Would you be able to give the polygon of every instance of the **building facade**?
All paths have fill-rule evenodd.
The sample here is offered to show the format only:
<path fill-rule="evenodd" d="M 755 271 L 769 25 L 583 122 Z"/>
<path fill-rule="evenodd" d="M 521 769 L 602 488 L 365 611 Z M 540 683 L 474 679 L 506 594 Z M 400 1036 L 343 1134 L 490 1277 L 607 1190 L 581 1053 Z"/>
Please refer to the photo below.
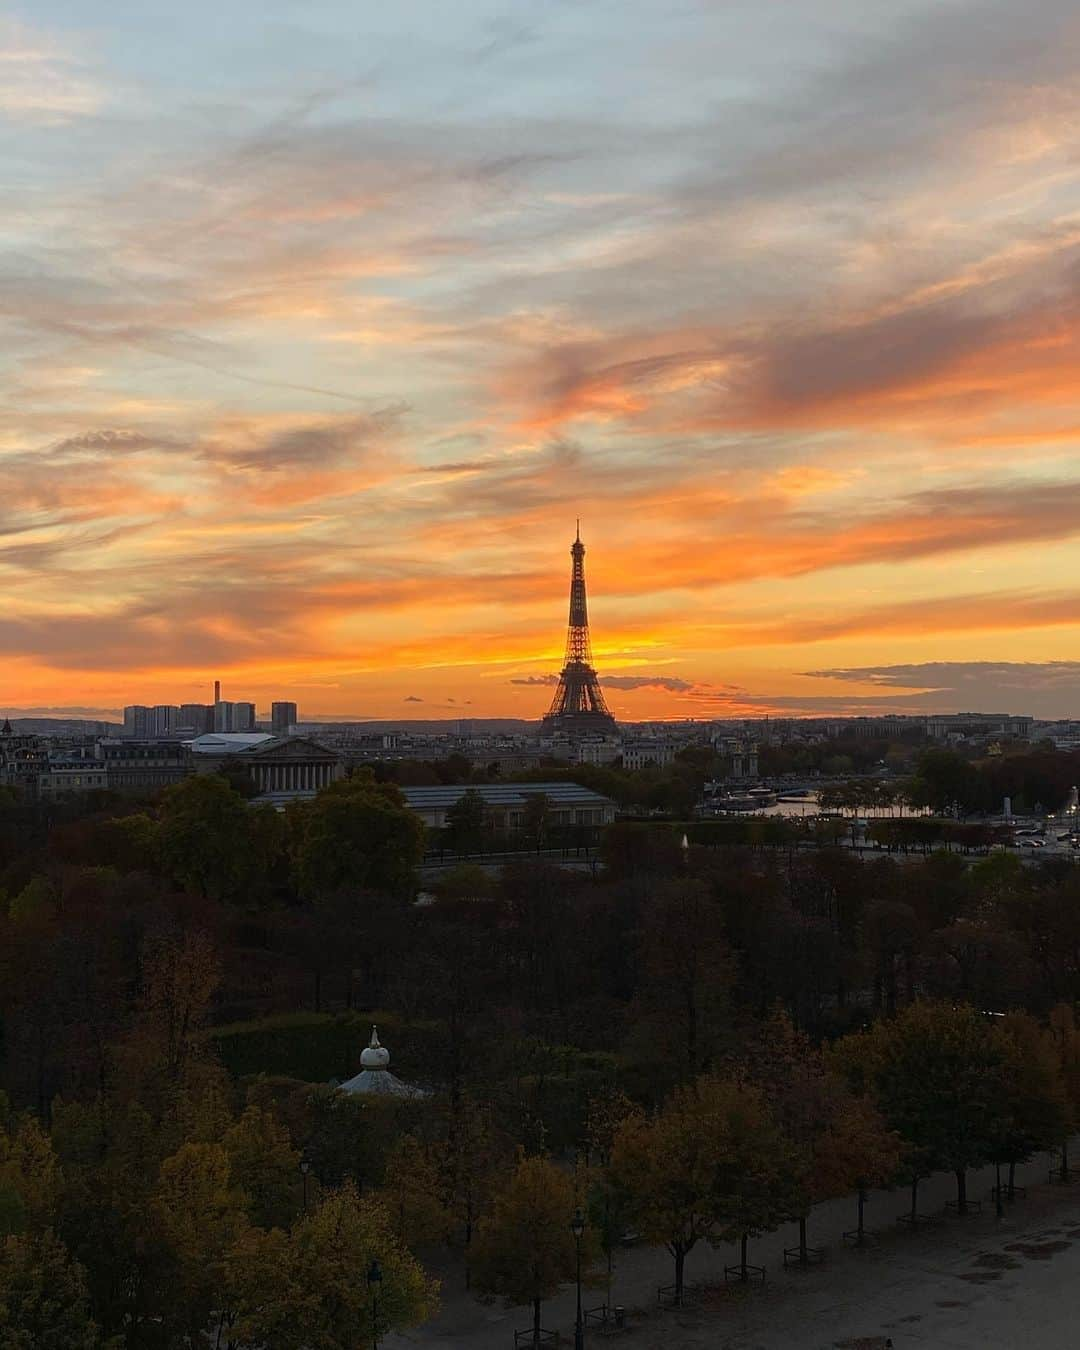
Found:
<path fill-rule="evenodd" d="M 513 831 L 524 827 L 530 797 L 543 796 L 548 802 L 548 822 L 552 825 L 596 826 L 610 823 L 615 817 L 616 805 L 611 799 L 576 784 L 567 782 L 539 783 L 526 782 L 500 784 L 406 787 L 401 790 L 410 809 L 417 813 L 429 828 L 442 829 L 447 823 L 447 813 L 468 792 L 475 792 L 482 800 L 489 823 L 494 830 Z"/>
<path fill-rule="evenodd" d="M 0 728 L 0 786 L 14 788 L 23 795 L 37 796 L 40 774 L 48 769 L 48 752 L 45 740 L 39 736 L 16 733 L 7 719 Z"/>
<path fill-rule="evenodd" d="M 298 718 L 298 710 L 296 702 L 276 701 L 271 704 L 271 730 L 273 735 L 280 737 L 295 734 Z"/>
<path fill-rule="evenodd" d="M 672 744 L 659 741 L 638 741 L 624 744 L 622 751 L 622 763 L 625 770 L 636 771 L 649 767 L 662 768 L 673 762 L 677 748 Z"/>
<path fill-rule="evenodd" d="M 312 797 L 319 791 L 345 775 L 344 757 L 307 737 L 276 737 L 263 733 L 213 733 L 196 739 L 189 745 L 194 771 L 202 773 L 215 772 L 226 766 L 245 771 L 255 791 L 253 800 L 277 805 L 292 800 Z"/>
<path fill-rule="evenodd" d="M 235 702 L 220 699 L 214 706 L 213 731 L 225 733 L 241 733 L 255 731 L 255 707 L 253 703 L 241 701 Z"/>
<path fill-rule="evenodd" d="M 187 776 L 192 770 L 190 755 L 182 741 L 171 738 L 124 739 L 103 739 L 98 742 L 98 754 L 105 767 L 108 787 L 123 792 L 128 791 L 149 792 L 170 786 Z"/>

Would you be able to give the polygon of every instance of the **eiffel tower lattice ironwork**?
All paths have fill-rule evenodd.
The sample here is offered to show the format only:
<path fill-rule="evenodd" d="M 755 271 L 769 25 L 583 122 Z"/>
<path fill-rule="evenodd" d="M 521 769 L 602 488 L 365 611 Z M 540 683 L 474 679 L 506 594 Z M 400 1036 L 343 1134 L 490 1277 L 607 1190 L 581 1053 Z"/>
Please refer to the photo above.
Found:
<path fill-rule="evenodd" d="M 568 630 L 565 659 L 554 698 L 542 725 L 545 732 L 562 731 L 575 734 L 591 733 L 604 734 L 616 731 L 616 722 L 606 704 L 592 661 L 584 567 L 585 547 L 581 540 L 579 521 L 576 537 L 570 549 L 572 561 Z"/>

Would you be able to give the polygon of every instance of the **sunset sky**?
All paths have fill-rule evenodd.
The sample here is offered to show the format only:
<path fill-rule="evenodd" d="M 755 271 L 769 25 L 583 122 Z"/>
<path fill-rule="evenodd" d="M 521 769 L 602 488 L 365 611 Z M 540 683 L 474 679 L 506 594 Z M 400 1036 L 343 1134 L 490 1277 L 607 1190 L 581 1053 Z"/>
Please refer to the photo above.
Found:
<path fill-rule="evenodd" d="M 215 675 L 230 698 L 296 698 L 302 713 L 364 717 L 541 716 L 564 648 L 570 541 L 582 517 L 596 660 L 621 718 L 960 709 L 1080 715 L 1080 12 L 1074 0 L 399 0 L 214 0 L 18 0 L 0 21 L 0 400 L 0 708 L 105 711 L 130 703 L 208 701 Z"/>

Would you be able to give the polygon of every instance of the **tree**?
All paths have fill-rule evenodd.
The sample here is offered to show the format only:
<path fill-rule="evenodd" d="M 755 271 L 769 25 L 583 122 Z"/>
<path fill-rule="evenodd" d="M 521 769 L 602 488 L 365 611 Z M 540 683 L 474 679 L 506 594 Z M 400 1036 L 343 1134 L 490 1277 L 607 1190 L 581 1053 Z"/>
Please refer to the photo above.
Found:
<path fill-rule="evenodd" d="M 511 1304 L 531 1303 L 533 1311 L 533 1340 L 536 1347 L 541 1345 L 541 1304 L 555 1293 L 561 1283 L 574 1277 L 576 1266 L 576 1248 L 570 1226 L 576 1203 L 573 1184 L 565 1173 L 545 1157 L 520 1157 L 513 1173 L 494 1199 L 492 1209 L 479 1223 L 474 1255 L 475 1286 L 483 1292 L 500 1295 Z"/>
<path fill-rule="evenodd" d="M 723 911 L 704 883 L 687 878 L 662 884 L 652 898 L 644 904 L 638 937 L 639 965 L 643 974 L 627 1053 L 647 1067 L 653 1080 L 666 1070 L 677 1080 L 690 1078 L 712 1067 L 730 1032 L 730 993 L 734 978 L 734 964 L 726 938 Z"/>
<path fill-rule="evenodd" d="M 459 854 L 468 854 L 478 851 L 481 846 L 486 815 L 485 806 L 481 794 L 473 789 L 468 789 L 446 810 L 446 835 L 452 851 Z"/>
<path fill-rule="evenodd" d="M 587 1102 L 584 1122 L 585 1136 L 582 1142 L 587 1166 L 597 1163 L 605 1167 L 609 1164 L 613 1146 L 619 1130 L 625 1121 L 640 1114 L 640 1109 L 626 1093 L 616 1088 L 611 1088 L 606 1091 L 590 1095 Z"/>
<path fill-rule="evenodd" d="M 449 1216 L 442 1200 L 440 1171 L 430 1149 L 425 1147 L 413 1134 L 404 1133 L 395 1141 L 386 1160 L 384 1185 L 378 1197 L 392 1217 L 398 1237 L 404 1245 L 412 1248 L 429 1244 L 445 1237 L 449 1226 Z"/>
<path fill-rule="evenodd" d="M 1009 1196 L 1013 1195 L 1016 1165 L 1040 1150 L 1049 1149 L 1064 1137 L 1068 1117 L 1065 1088 L 1060 1074 L 1058 1052 L 1052 1031 L 1043 1028 L 1028 1014 L 1013 1012 L 994 1022 L 994 1038 L 1002 1053 L 1005 1107 L 999 1159 L 1009 1164 Z"/>
<path fill-rule="evenodd" d="M 49 1139 L 34 1116 L 27 1114 L 15 1118 L 6 1130 L 0 1130 L 0 1233 L 40 1232 L 53 1223 L 62 1186 L 61 1170 Z"/>
<path fill-rule="evenodd" d="M 327 1195 L 321 1204 L 296 1225 L 284 1244 L 271 1233 L 261 1240 L 244 1242 L 233 1280 L 241 1295 L 237 1322 L 241 1344 L 274 1346 L 274 1350 L 356 1350 L 391 1332 L 414 1326 L 431 1314 L 437 1302 L 438 1287 L 401 1243 L 386 1208 L 371 1198 L 361 1198 L 352 1183 Z M 258 1268 L 268 1261 L 278 1274 L 275 1288 Z M 375 1284 L 364 1277 L 376 1261 L 382 1278 Z"/>
<path fill-rule="evenodd" d="M 637 880 L 660 875 L 674 875 L 682 865 L 682 853 L 678 836 L 668 824 L 660 826 L 622 819 L 613 823 L 604 830 L 601 843 L 603 861 L 610 876 L 617 878 L 633 877 Z"/>
<path fill-rule="evenodd" d="M 547 834 L 551 812 L 551 802 L 545 793 L 527 793 L 525 801 L 525 808 L 523 814 L 523 831 L 529 842 L 535 846 L 536 850 L 540 851 Z"/>
<path fill-rule="evenodd" d="M 635 1220 L 652 1241 L 665 1244 L 674 1261 L 676 1301 L 683 1296 L 685 1258 L 702 1239 L 716 1246 L 737 1239 L 743 1240 L 743 1270 L 745 1278 L 746 1237 L 774 1229 L 792 1214 L 798 1195 L 794 1155 L 756 1087 L 707 1075 L 675 1091 L 661 1112 L 651 1117 L 630 1117 L 615 1137 L 610 1168 L 611 1181 L 628 1195 Z"/>
<path fill-rule="evenodd" d="M 179 882 L 204 896 L 223 899 L 239 894 L 252 872 L 253 859 L 249 845 L 249 823 L 248 808 L 239 793 L 219 774 L 195 774 L 168 788 L 163 792 L 156 841 L 158 854 L 167 872 Z"/>
<path fill-rule="evenodd" d="M 853 1093 L 817 1047 L 779 1010 L 768 1019 L 745 1059 L 745 1073 L 760 1087 L 773 1114 L 784 1131 L 796 1158 L 798 1178 L 799 1259 L 803 1265 L 808 1261 L 807 1219 L 814 1204 L 892 1179 L 900 1162 L 900 1141 L 886 1129 L 872 1102 Z"/>
<path fill-rule="evenodd" d="M 438 1135 L 431 1145 L 431 1153 L 440 1181 L 439 1201 L 447 1217 L 450 1242 L 459 1242 L 464 1249 L 466 1288 L 472 1281 L 472 1246 L 479 1222 L 488 1209 L 510 1154 L 508 1143 L 496 1129 L 490 1108 L 463 1092 L 449 1107 Z"/>
<path fill-rule="evenodd" d="M 954 813 L 967 814 L 982 807 L 986 799 L 985 789 L 975 766 L 953 751 L 942 749 L 929 749 L 920 756 L 915 779 L 911 791 L 914 805 L 927 805 L 937 813 Z"/>
<path fill-rule="evenodd" d="M 622 1187 L 616 1184 L 604 1170 L 590 1171 L 587 1212 L 597 1244 L 605 1262 L 606 1306 L 611 1307 L 614 1253 L 631 1224 L 633 1211 L 633 1200 Z"/>
<path fill-rule="evenodd" d="M 1063 1004 L 1054 1008 L 1050 1016 L 1050 1028 L 1056 1050 L 1059 1078 L 1064 1100 L 1064 1123 L 1060 1139 L 1061 1145 L 1060 1178 L 1064 1182 L 1070 1179 L 1068 1147 L 1070 1137 L 1080 1128 L 1080 1031 L 1077 1027 L 1073 1010 L 1069 1005 Z"/>
<path fill-rule="evenodd" d="M 229 1162 L 230 1175 L 245 1197 L 245 1209 L 251 1221 L 261 1227 L 287 1226 L 297 1211 L 300 1154 L 292 1147 L 288 1132 L 271 1112 L 255 1105 L 249 1105 L 240 1117 L 223 1135 L 222 1144 Z"/>
<path fill-rule="evenodd" d="M 401 1119 L 411 1113 L 410 1103 L 394 1099 L 346 1093 L 320 1084 L 307 1087 L 303 1093 L 303 1124 L 295 1133 L 304 1139 L 313 1174 L 322 1186 L 338 1188 L 351 1181 L 361 1193 L 378 1184 L 382 1178 L 385 1160 L 401 1128 Z"/>
<path fill-rule="evenodd" d="M 34 1236 L 10 1235 L 0 1241 L 0 1350 L 105 1350 L 90 1314 L 85 1278 L 81 1267 L 71 1259 L 64 1244 L 49 1230 Z"/>
<path fill-rule="evenodd" d="M 971 1007 L 926 1002 L 908 1006 L 892 1021 L 880 1021 L 866 1031 L 848 1037 L 836 1047 L 837 1062 L 857 1088 L 868 1087 L 887 1123 L 908 1144 L 913 1186 L 913 1215 L 917 1180 L 937 1169 L 953 1170 L 957 1183 L 957 1205 L 962 1213 L 966 1207 L 966 1170 L 994 1160 L 1005 1132 L 1004 1056 L 986 1017 Z"/>
<path fill-rule="evenodd" d="M 266 1350 L 271 1343 L 266 1337 L 268 1332 L 275 1331 L 285 1309 L 296 1296 L 289 1235 L 281 1229 L 264 1230 L 251 1226 L 240 1232 L 226 1254 L 224 1265 L 224 1305 L 227 1310 L 222 1319 L 221 1336 L 214 1350 Z"/>
<path fill-rule="evenodd" d="M 200 1037 L 208 1018 L 211 998 L 219 983 L 221 972 L 216 948 L 207 934 L 199 930 L 162 932 L 148 937 L 143 948 L 139 1021 L 137 1025 L 138 1043 L 145 1055 L 154 1059 L 170 1083 L 179 1081 L 189 1061 L 200 1052 Z"/>
<path fill-rule="evenodd" d="M 430 883 L 430 890 L 438 896 L 439 900 L 448 904 L 477 901 L 491 901 L 496 894 L 497 884 L 492 874 L 480 863 L 460 863 L 449 868 Z"/>
<path fill-rule="evenodd" d="M 423 856 L 424 826 L 418 816 L 407 808 L 398 789 L 390 784 L 377 784 L 369 773 L 339 780 L 317 794 L 314 800 L 294 803 L 289 809 L 294 869 L 299 892 L 308 899 L 345 888 L 382 892 L 402 899 L 411 897 L 414 884 L 414 870 Z"/>
<path fill-rule="evenodd" d="M 195 1342 L 206 1328 L 215 1309 L 224 1324 L 231 1320 L 231 1310 L 224 1308 L 227 1253 L 247 1227 L 243 1195 L 231 1177 L 228 1154 L 220 1144 L 190 1142 L 162 1162 L 153 1211 L 175 1264 L 175 1273 L 165 1319 Z"/>

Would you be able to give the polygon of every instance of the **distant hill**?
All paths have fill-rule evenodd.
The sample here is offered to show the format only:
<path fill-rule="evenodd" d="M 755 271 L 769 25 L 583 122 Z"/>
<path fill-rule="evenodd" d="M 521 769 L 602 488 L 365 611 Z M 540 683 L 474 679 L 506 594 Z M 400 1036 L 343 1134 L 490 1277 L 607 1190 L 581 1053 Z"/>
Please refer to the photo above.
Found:
<path fill-rule="evenodd" d="M 373 732 L 400 731 L 427 735 L 510 734 L 524 735 L 535 731 L 538 722 L 519 719 L 450 718 L 438 720 L 413 720 L 405 719 L 383 720 L 300 721 L 298 729 L 312 734 L 322 731 L 362 731 Z"/>
<path fill-rule="evenodd" d="M 16 717 L 9 718 L 13 731 L 17 734 L 24 734 L 50 736 L 100 736 L 112 734 L 122 729 L 122 723 L 104 721 L 64 718 L 50 718 Z M 0 726 L 3 722 L 5 716 L 0 712 Z"/>

